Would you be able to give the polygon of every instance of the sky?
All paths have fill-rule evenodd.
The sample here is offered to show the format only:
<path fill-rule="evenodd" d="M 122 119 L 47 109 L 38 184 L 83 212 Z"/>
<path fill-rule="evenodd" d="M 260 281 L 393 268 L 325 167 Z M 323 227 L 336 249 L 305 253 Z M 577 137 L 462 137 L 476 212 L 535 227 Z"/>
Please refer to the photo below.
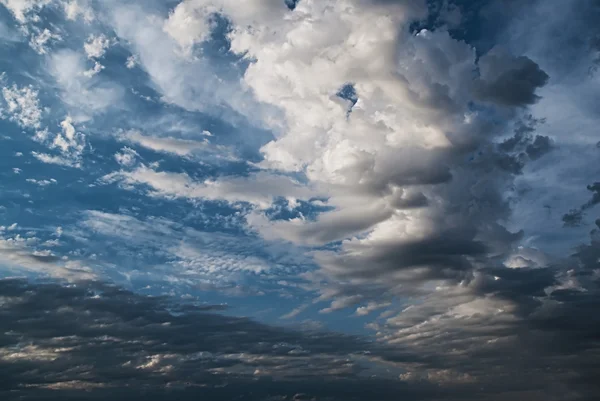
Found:
<path fill-rule="evenodd" d="M 600 394 L 600 134 L 600 0 L 0 0 L 0 399 L 5 400 L 112 400 L 381 401 L 504 400 L 592 401 Z"/>

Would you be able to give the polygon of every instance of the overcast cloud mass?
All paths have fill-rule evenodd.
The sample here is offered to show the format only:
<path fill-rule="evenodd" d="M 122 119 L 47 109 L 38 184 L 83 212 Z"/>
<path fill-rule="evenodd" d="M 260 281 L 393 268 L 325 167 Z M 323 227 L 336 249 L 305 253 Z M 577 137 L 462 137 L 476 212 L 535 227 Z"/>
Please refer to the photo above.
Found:
<path fill-rule="evenodd" d="M 0 399 L 5 400 L 268 400 L 393 401 L 397 400 L 592 401 L 600 395 L 600 134 L 600 0 L 0 0 Z"/>

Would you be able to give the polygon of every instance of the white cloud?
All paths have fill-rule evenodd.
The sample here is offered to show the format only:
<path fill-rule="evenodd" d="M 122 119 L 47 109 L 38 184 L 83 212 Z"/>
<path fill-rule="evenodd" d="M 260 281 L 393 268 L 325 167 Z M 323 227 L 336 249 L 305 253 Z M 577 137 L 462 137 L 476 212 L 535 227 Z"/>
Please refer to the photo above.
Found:
<path fill-rule="evenodd" d="M 81 225 L 97 234 L 118 238 L 129 244 L 134 244 L 150 253 L 169 254 L 173 259 L 169 274 L 178 275 L 189 278 L 195 276 L 212 277 L 218 280 L 227 280 L 239 272 L 258 273 L 270 270 L 275 266 L 263 258 L 254 255 L 256 243 L 252 241 L 240 242 L 238 237 L 216 232 L 202 232 L 187 228 L 169 220 L 151 217 L 143 221 L 130 216 L 105 213 L 97 211 L 87 211 Z"/>
<path fill-rule="evenodd" d="M 133 69 L 138 63 L 137 56 L 133 55 L 132 55 L 128 57 L 125 64 L 128 69 Z"/>
<path fill-rule="evenodd" d="M 43 187 L 48 186 L 54 184 L 55 184 L 58 182 L 54 179 L 46 180 L 26 179 L 26 182 L 30 183 Z"/>
<path fill-rule="evenodd" d="M 90 78 L 102 71 L 105 67 L 98 62 L 96 60 L 94 63 L 94 66 L 90 69 L 83 72 L 83 75 L 86 77 Z"/>
<path fill-rule="evenodd" d="M 77 163 L 74 164 L 73 160 L 65 157 L 49 155 L 50 154 L 35 152 L 35 151 L 31 153 L 35 158 L 44 163 L 50 164 L 54 164 L 69 167 L 75 167 L 77 168 L 81 166 Z"/>
<path fill-rule="evenodd" d="M 61 41 L 62 37 L 60 34 L 52 32 L 46 28 L 37 34 L 32 35 L 29 42 L 31 47 L 40 55 L 47 54 L 48 50 L 46 45 L 51 42 Z"/>
<path fill-rule="evenodd" d="M 18 87 L 16 84 L 11 86 L 2 88 L 2 94 L 6 103 L 6 107 L 1 110 L 3 118 L 8 118 L 24 128 L 30 128 L 34 129 L 40 127 L 43 112 L 40 106 L 38 96 L 39 92 L 31 86 Z"/>
<path fill-rule="evenodd" d="M 248 179 L 221 179 L 210 185 L 194 182 L 187 176 L 142 169 L 115 175 L 127 186 L 144 183 L 163 196 L 235 200 L 244 198 L 264 210 L 275 197 L 293 195 L 303 187 L 307 193 L 323 195 L 331 209 L 314 218 L 271 221 L 264 211 L 256 210 L 248 216 L 248 224 L 268 239 L 284 239 L 302 245 L 321 245 L 341 241 L 335 249 L 312 253 L 321 268 L 318 275 L 333 286 L 350 286 L 352 293 L 339 292 L 327 312 L 362 302 L 366 294 L 388 291 L 405 294 L 439 280 L 459 282 L 489 256 L 507 254 L 520 238 L 497 222 L 506 220 L 511 208 L 501 194 L 513 182 L 514 174 L 494 166 L 493 141 L 513 129 L 510 125 L 490 124 L 490 119 L 511 122 L 520 112 L 516 107 L 487 105 L 485 113 L 473 111 L 472 104 L 478 102 L 473 83 L 480 78 L 475 49 L 441 29 L 410 34 L 408 27 L 414 19 L 426 17 L 426 2 L 404 2 L 353 0 L 325 1 L 299 1 L 294 11 L 270 1 L 183 0 L 162 25 L 163 33 L 147 25 L 137 34 L 126 24 L 137 11 L 131 10 L 116 17 L 117 32 L 135 44 L 141 62 L 169 100 L 190 109 L 204 109 L 186 95 L 191 92 L 205 99 L 207 94 L 178 83 L 188 76 L 180 61 L 166 50 L 168 43 L 176 43 L 190 65 L 206 65 L 211 77 L 214 71 L 198 50 L 211 31 L 212 12 L 222 13 L 232 25 L 228 35 L 232 51 L 250 62 L 242 82 L 264 106 L 255 114 L 275 131 L 275 139 L 262 148 L 264 170 L 304 174 L 308 182 L 291 192 L 283 187 L 261 189 L 262 198 L 240 188 L 256 186 L 256 175 Z M 351 84 L 356 93 L 357 103 L 336 96 L 342 87 Z M 482 148 L 491 153 L 469 164 L 469 151 Z M 230 101 L 226 104 L 247 116 L 255 110 Z M 507 63 L 534 65 L 533 61 L 507 55 Z M 161 49 L 150 53 L 150 44 L 161 43 Z"/>
<path fill-rule="evenodd" d="M 166 137 L 166 138 L 147 136 L 142 135 L 140 132 L 132 130 L 124 132 L 120 135 L 121 139 L 137 144 L 149 149 L 161 152 L 173 153 L 182 156 L 187 155 L 201 149 L 206 149 L 209 145 L 208 141 L 198 141 L 172 138 Z"/>
<path fill-rule="evenodd" d="M 46 5 L 50 4 L 52 0 L 0 0 L 0 4 L 4 5 L 14 16 L 17 21 L 23 24 L 27 22 L 29 14 L 42 8 Z"/>
<path fill-rule="evenodd" d="M 91 59 L 95 59 L 103 57 L 106 51 L 110 46 L 110 40 L 103 34 L 98 35 L 89 35 L 88 39 L 84 45 L 84 49 L 87 57 Z"/>
<path fill-rule="evenodd" d="M 124 90 L 113 82 L 105 81 L 97 76 L 86 76 L 86 61 L 82 54 L 71 50 L 62 50 L 51 54 L 49 65 L 49 71 L 56 80 L 60 89 L 59 93 L 62 100 L 69 108 L 70 113 L 74 121 L 85 121 L 113 106 L 119 105 Z"/>
<path fill-rule="evenodd" d="M 380 309 L 385 308 L 391 305 L 391 303 L 389 302 L 378 303 L 376 302 L 368 302 L 366 306 L 362 306 L 357 308 L 355 312 L 356 316 L 364 316 L 368 315 L 373 312 Z"/>
<path fill-rule="evenodd" d="M 132 167 L 136 162 L 136 158 L 140 156 L 136 151 L 128 147 L 124 147 L 121 151 L 116 153 L 115 156 L 116 161 L 121 165 L 125 167 Z"/>
<path fill-rule="evenodd" d="M 18 235 L 12 237 L 0 237 L 0 264 L 3 268 L 13 270 L 17 272 L 28 271 L 55 278 L 65 279 L 70 281 L 89 280 L 96 278 L 96 276 L 89 267 L 76 260 L 60 260 L 47 250 L 36 250 L 31 248 L 37 244 L 38 239 L 34 237 L 25 238 Z"/>
<path fill-rule="evenodd" d="M 95 18 L 94 12 L 88 0 L 71 0 L 63 3 L 64 11 L 67 19 L 72 20 L 76 20 L 80 16 L 88 23 L 94 20 Z"/>
<path fill-rule="evenodd" d="M 163 29 L 181 48 L 188 56 L 191 51 L 191 47 L 195 44 L 203 41 L 207 38 L 211 31 L 211 27 L 206 18 L 207 14 L 217 11 L 216 7 L 207 4 L 200 8 L 191 6 L 186 2 L 181 2 L 170 14 L 168 19 L 164 23 Z"/>
<path fill-rule="evenodd" d="M 304 199 L 312 196 L 312 192 L 293 180 L 283 176 L 271 175 L 267 173 L 258 173 L 248 178 L 236 177 L 228 177 L 217 180 L 206 180 L 202 182 L 196 182 L 186 173 L 159 172 L 145 166 L 141 166 L 132 171 L 121 171 L 110 174 L 102 178 L 102 182 L 119 182 L 127 188 L 131 189 L 137 185 L 146 185 L 151 188 L 150 195 L 172 198 L 201 199 L 212 200 L 225 200 L 232 203 L 241 202 L 247 202 L 262 208 L 267 208 L 272 204 L 274 197 L 278 196 L 283 193 L 287 196 Z"/>
<path fill-rule="evenodd" d="M 113 29 L 120 38 L 131 46 L 131 52 L 136 54 L 140 67 L 147 72 L 155 87 L 163 96 L 161 100 L 174 104 L 187 110 L 207 112 L 239 123 L 250 118 L 254 124 L 263 125 L 263 119 L 270 118 L 269 113 L 273 112 L 272 108 L 265 109 L 257 103 L 249 90 L 236 79 L 232 80 L 222 76 L 222 67 L 209 58 L 198 55 L 193 57 L 183 54 L 178 40 L 184 44 L 189 42 L 175 33 L 176 40 L 164 30 L 167 21 L 160 15 L 152 12 L 152 8 L 133 4 L 116 4 L 111 8 Z M 195 30 L 197 25 L 184 25 Z M 240 113 L 246 117 L 241 118 Z"/>
<path fill-rule="evenodd" d="M 68 155 L 76 159 L 78 158 L 83 151 L 85 146 L 85 136 L 81 133 L 76 131 L 71 117 L 67 116 L 60 124 L 62 130 L 62 134 L 57 134 L 53 142 L 54 146 L 60 149 L 63 154 Z"/>

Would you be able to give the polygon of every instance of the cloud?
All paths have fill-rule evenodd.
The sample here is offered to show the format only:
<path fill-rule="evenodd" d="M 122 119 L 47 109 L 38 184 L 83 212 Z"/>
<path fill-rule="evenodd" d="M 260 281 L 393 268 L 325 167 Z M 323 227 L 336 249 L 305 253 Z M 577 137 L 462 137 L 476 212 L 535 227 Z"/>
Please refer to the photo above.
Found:
<path fill-rule="evenodd" d="M 149 149 L 160 152 L 173 153 L 182 156 L 186 156 L 195 151 L 205 149 L 210 146 L 209 141 L 198 141 L 174 138 L 167 137 L 165 138 L 149 136 L 145 136 L 137 131 L 126 131 L 121 134 L 120 138 L 131 143 L 138 144 Z"/>
<path fill-rule="evenodd" d="M 575 227 L 581 225 L 585 212 L 599 204 L 600 204 L 600 181 L 595 183 L 587 186 L 588 191 L 592 192 L 592 198 L 586 202 L 577 209 L 572 209 L 564 215 L 562 219 L 565 226 L 570 227 Z"/>
<path fill-rule="evenodd" d="M 38 54 L 42 55 L 48 53 L 47 44 L 51 42 L 61 41 L 62 37 L 60 34 L 54 33 L 47 29 L 45 29 L 40 31 L 37 35 L 32 35 L 30 41 L 30 45 Z"/>
<path fill-rule="evenodd" d="M 26 183 L 27 182 L 37 185 L 41 187 L 49 186 L 50 185 L 55 184 L 58 182 L 54 179 L 46 180 L 26 179 Z"/>
<path fill-rule="evenodd" d="M 0 4 L 4 5 L 13 15 L 18 22 L 22 24 L 27 23 L 29 14 L 39 10 L 45 6 L 51 3 L 52 0 L 0 0 Z"/>
<path fill-rule="evenodd" d="M 132 69 L 138 64 L 137 57 L 133 55 L 128 57 L 126 62 L 126 66 L 128 69 Z"/>
<path fill-rule="evenodd" d="M 148 217 L 142 220 L 129 215 L 105 213 L 97 211 L 89 211 L 84 214 L 81 226 L 91 237 L 100 236 L 97 240 L 100 245 L 108 239 L 112 244 L 116 238 L 118 243 L 114 245 L 114 254 L 125 254 L 136 248 L 138 257 L 132 259 L 132 264 L 148 255 L 150 260 L 158 266 L 166 262 L 170 266 L 166 271 L 170 276 L 192 281 L 197 284 L 202 279 L 212 280 L 219 286 L 235 280 L 235 276 L 241 273 L 257 274 L 268 272 L 284 271 L 293 268 L 293 264 L 277 254 L 277 249 L 265 245 L 261 240 L 248 236 L 242 241 L 236 236 L 222 232 L 208 231 L 198 231 L 166 219 Z M 288 250 L 278 250 L 284 253 Z"/>
<path fill-rule="evenodd" d="M 49 61 L 49 71 L 56 81 L 61 99 L 68 107 L 75 121 L 87 121 L 96 114 L 105 112 L 111 107 L 118 105 L 123 95 L 122 88 L 113 82 L 103 81 L 87 71 L 84 57 L 76 51 L 64 49 L 52 54 Z"/>
<path fill-rule="evenodd" d="M 84 50 L 86 54 L 89 59 L 95 59 L 102 58 L 110 45 L 110 41 L 105 35 L 101 34 L 99 35 L 90 35 L 84 45 Z"/>
<path fill-rule="evenodd" d="M 92 22 L 95 18 L 94 11 L 90 4 L 88 0 L 71 0 L 63 3 L 64 10 L 67 20 L 76 20 L 80 15 L 84 21 L 88 23 Z"/>
<path fill-rule="evenodd" d="M 129 167 L 134 165 L 136 162 L 136 158 L 140 156 L 136 151 L 128 147 L 124 147 L 121 151 L 115 154 L 115 160 L 121 165 L 125 167 Z"/>
<path fill-rule="evenodd" d="M 493 49 L 479 60 L 479 67 L 481 71 L 481 80 L 476 84 L 475 93 L 480 99 L 506 106 L 526 106 L 534 103 L 540 98 L 535 93 L 536 89 L 542 87 L 548 82 L 549 76 L 532 60 L 525 56 L 514 57 L 499 49 Z"/>
<path fill-rule="evenodd" d="M 215 200 L 223 200 L 234 203 L 239 202 L 247 202 L 263 208 L 269 207 L 277 196 L 287 196 L 297 198 L 308 198 L 312 195 L 311 191 L 288 177 L 259 172 L 247 179 L 238 177 L 227 177 L 215 180 L 205 180 L 201 182 L 194 181 L 187 173 L 174 173 L 155 170 L 143 165 L 131 171 L 121 171 L 109 174 L 101 179 L 104 183 L 121 182 L 127 189 L 137 185 L 145 185 L 150 188 L 149 195 L 176 198 Z"/>
<path fill-rule="evenodd" d="M 83 72 L 83 75 L 88 78 L 90 78 L 102 71 L 105 67 L 96 61 L 95 63 L 94 61 L 94 67 L 90 69 Z"/>
<path fill-rule="evenodd" d="M 39 92 L 32 86 L 28 86 L 20 87 L 15 84 L 11 86 L 6 86 L 2 88 L 2 94 L 6 105 L 2 112 L 3 118 L 7 118 L 15 122 L 20 126 L 24 128 L 36 129 L 40 127 L 43 114 L 43 111 L 39 103 Z"/>
<path fill-rule="evenodd" d="M 210 306 L 175 305 L 163 299 L 140 296 L 117 287 L 99 283 L 84 283 L 68 287 L 55 284 L 35 284 L 17 280 L 1 280 L 0 284 L 2 324 L 6 332 L 15 333 L 6 337 L 0 352 L 0 361 L 5 377 L 0 390 L 17 396 L 56 399 L 72 396 L 82 399 L 100 399 L 110 392 L 118 399 L 136 399 L 142 389 L 151 390 L 153 400 L 177 395 L 178 399 L 192 399 L 204 395 L 216 400 L 238 396 L 248 400 L 321 398 L 335 400 L 348 399 L 341 395 L 351 389 L 356 397 L 374 396 L 382 400 L 392 400 L 400 392 L 420 398 L 432 392 L 422 386 L 411 387 L 388 378 L 370 378 L 368 372 L 378 373 L 376 361 L 370 362 L 366 352 L 377 352 L 374 346 L 358 338 L 333 333 L 287 330 L 258 323 L 248 319 L 231 317 L 212 313 Z"/>
<path fill-rule="evenodd" d="M 195 17 L 183 15 L 176 10 L 186 7 L 181 3 L 170 16 L 163 16 L 164 5 L 160 6 L 134 3 L 126 4 L 113 0 L 107 11 L 113 28 L 118 37 L 130 45 L 130 51 L 136 55 L 138 66 L 147 72 L 154 88 L 162 95 L 162 101 L 176 105 L 188 111 L 198 111 L 224 118 L 237 125 L 248 124 L 248 121 L 257 126 L 262 127 L 267 119 L 271 119 L 272 109 L 267 110 L 254 99 L 251 92 L 239 82 L 239 68 L 213 58 L 208 49 L 205 56 L 191 55 L 181 48 L 180 43 L 185 45 L 195 39 L 184 39 L 185 30 L 190 29 L 194 32 L 205 29 L 203 24 Z M 175 23 L 168 23 L 173 18 L 178 18 L 181 14 L 181 20 L 176 20 L 184 25 L 178 28 Z M 183 14 L 193 10 L 189 6 Z M 193 35 L 198 33 L 187 32 Z"/>
<path fill-rule="evenodd" d="M 58 156 L 52 155 L 45 153 L 34 152 L 30 153 L 38 160 L 43 163 L 59 165 L 69 167 L 79 167 L 79 164 L 73 164 L 73 160 L 62 156 Z"/>
<path fill-rule="evenodd" d="M 551 151 L 554 147 L 552 140 L 548 136 L 536 135 L 535 140 L 531 144 L 527 146 L 526 150 L 529 157 L 533 160 L 537 160 L 545 154 Z"/>
<path fill-rule="evenodd" d="M 379 325 L 381 342 L 369 342 L 362 338 L 312 330 L 298 331 L 260 324 L 251 320 L 216 314 L 220 306 L 185 304 L 170 299 L 141 296 L 102 282 L 80 282 L 75 286 L 63 286 L 51 283 L 37 284 L 16 280 L 0 280 L 2 324 L 7 335 L 0 351 L 0 362 L 7 378 L 1 390 L 24 396 L 40 397 L 49 394 L 62 399 L 68 394 L 86 399 L 102 399 L 107 391 L 134 399 L 139 388 L 152 389 L 157 400 L 177 394 L 179 400 L 209 394 L 212 399 L 229 399 L 234 394 L 249 400 L 280 399 L 301 393 L 307 396 L 335 400 L 347 400 L 349 388 L 357 400 L 372 397 L 383 400 L 394 400 L 401 393 L 409 399 L 463 399 L 473 394 L 506 400 L 528 395 L 542 398 L 556 395 L 564 399 L 591 399 L 597 388 L 594 378 L 598 368 L 594 358 L 598 348 L 591 336 L 598 319 L 579 324 L 568 316 L 592 314 L 597 305 L 588 291 L 556 290 L 544 300 L 536 300 L 544 286 L 554 282 L 545 270 L 505 270 L 497 280 L 479 277 L 465 287 L 437 292 L 420 304 L 407 309 Z M 477 293 L 493 290 L 497 295 L 477 299 Z M 453 352 L 448 352 L 446 344 L 452 344 Z"/>
<path fill-rule="evenodd" d="M 451 37 L 447 32 L 423 30 L 412 36 L 405 29 L 424 9 L 401 2 L 373 2 L 351 1 L 332 3 L 298 2 L 292 12 L 285 7 L 265 9 L 265 4 L 256 1 L 243 10 L 224 0 L 218 6 L 233 26 L 229 35 L 232 51 L 246 58 L 250 63 L 244 74 L 244 83 L 253 90 L 257 99 L 281 110 L 287 130 L 261 149 L 264 157 L 261 168 L 304 174 L 310 186 L 322 193 L 331 209 L 312 219 L 271 220 L 260 210 L 248 216 L 248 223 L 267 239 L 282 238 L 301 245 L 323 245 L 341 242 L 332 250 L 312 252 L 330 283 L 350 282 L 356 294 L 341 293 L 346 307 L 361 299 L 360 287 L 375 287 L 398 294 L 408 291 L 406 283 L 419 287 L 430 281 L 447 280 L 456 284 L 518 243 L 523 236 L 497 223 L 510 216 L 510 206 L 502 194 L 527 162 L 518 153 L 500 148 L 495 141 L 514 128 L 512 122 L 524 117 L 520 108 L 535 102 L 535 91 L 546 84 L 547 76 L 534 61 L 493 50 L 477 60 L 474 48 Z M 179 5 L 181 13 L 209 23 L 212 10 L 204 1 L 187 1 Z M 526 140 L 532 159 L 541 156 L 544 139 Z M 355 91 L 355 103 L 339 96 L 340 90 L 350 82 Z M 485 112 L 473 111 L 472 103 L 492 102 Z M 493 88 L 501 82 L 502 89 L 511 84 L 512 92 L 506 96 Z M 189 44 L 204 40 L 203 36 L 189 31 Z M 511 122 L 504 125 L 489 124 L 492 117 Z M 473 90 L 473 82 L 480 82 L 479 92 Z M 377 32 L 368 28 L 377 24 Z"/>
<path fill-rule="evenodd" d="M 90 268 L 77 260 L 62 259 L 54 255 L 49 250 L 39 249 L 38 240 L 36 237 L 22 237 L 18 234 L 14 236 L 0 236 L 0 266 L 2 270 L 20 274 L 27 272 L 49 277 L 71 281 L 94 279 L 96 276 Z M 16 225 L 8 227 L 8 231 L 15 231 Z"/>

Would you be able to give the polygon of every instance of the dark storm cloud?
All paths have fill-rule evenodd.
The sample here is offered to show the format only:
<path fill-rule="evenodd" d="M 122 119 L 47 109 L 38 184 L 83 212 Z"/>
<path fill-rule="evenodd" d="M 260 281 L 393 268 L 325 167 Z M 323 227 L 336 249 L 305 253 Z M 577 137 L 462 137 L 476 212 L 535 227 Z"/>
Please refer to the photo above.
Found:
<path fill-rule="evenodd" d="M 563 222 L 566 227 L 575 227 L 581 225 L 586 211 L 594 207 L 600 203 L 600 182 L 596 182 L 592 184 L 587 186 L 588 191 L 592 192 L 592 197 L 585 203 L 576 209 L 572 209 L 562 217 Z"/>
<path fill-rule="evenodd" d="M 359 338 L 332 333 L 287 330 L 260 324 L 250 320 L 205 312 L 209 307 L 194 308 L 175 304 L 167 298 L 144 297 L 119 288 L 97 283 L 80 283 L 67 286 L 52 283 L 34 284 L 19 280 L 1 280 L 0 286 L 0 396 L 3 400 L 34 399 L 64 400 L 71 399 L 159 400 L 164 399 L 267 400 L 301 399 L 300 392 L 310 399 L 343 400 L 394 400 L 398 393 L 412 399 L 437 397 L 441 392 L 434 386 L 416 386 L 389 379 L 373 377 L 358 363 L 357 359 L 384 358 L 386 348 Z"/>
<path fill-rule="evenodd" d="M 527 146 L 526 151 L 528 155 L 532 160 L 536 160 L 552 150 L 553 148 L 553 142 L 548 136 L 536 135 L 535 139 L 532 143 Z"/>
<path fill-rule="evenodd" d="M 357 337 L 314 331 L 296 331 L 264 325 L 247 319 L 208 313 L 209 305 L 198 308 L 178 305 L 168 298 L 150 298 L 100 283 L 56 284 L 35 284 L 17 280 L 0 280 L 0 396 L 7 401 L 24 399 L 57 400 L 138 400 L 198 399 L 225 400 L 290 400 L 295 399 L 340 400 L 417 400 L 514 399 L 516 394 L 535 395 L 534 399 L 549 399 L 584 400 L 599 389 L 594 378 L 600 372 L 598 336 L 600 332 L 598 279 L 584 274 L 598 267 L 598 234 L 596 230 L 590 244 L 580 248 L 573 260 L 580 263 L 571 277 L 583 277 L 580 282 L 584 289 L 557 288 L 546 297 L 544 289 L 562 282 L 555 269 L 488 269 L 464 283 L 464 292 L 437 293 L 379 328 L 384 335 L 391 328 L 386 342 L 373 343 Z M 483 300 L 496 308 L 510 308 L 509 313 L 477 314 L 462 317 L 436 312 L 454 302 L 459 313 L 468 313 L 459 308 Z M 391 369 L 397 374 L 380 377 L 379 373 Z"/>
<path fill-rule="evenodd" d="M 540 98 L 535 93 L 537 89 L 543 87 L 550 77 L 533 61 L 525 56 L 514 57 L 499 49 L 493 49 L 479 59 L 479 64 L 481 75 L 480 80 L 476 82 L 474 93 L 480 100 L 510 107 L 520 107 L 533 104 Z"/>
<path fill-rule="evenodd" d="M 576 253 L 562 264 L 543 268 L 508 269 L 504 267 L 482 269 L 470 280 L 464 282 L 461 287 L 435 292 L 377 328 L 387 335 L 388 340 L 421 356 L 423 364 L 406 378 L 420 381 L 440 371 L 455 378 L 478 383 L 479 399 L 511 400 L 517 399 L 572 400 L 593 400 L 600 390 L 596 378 L 600 373 L 600 319 L 595 311 L 600 307 L 600 279 L 598 275 L 600 251 L 600 221 L 597 228 L 592 231 L 590 243 L 579 247 Z"/>

